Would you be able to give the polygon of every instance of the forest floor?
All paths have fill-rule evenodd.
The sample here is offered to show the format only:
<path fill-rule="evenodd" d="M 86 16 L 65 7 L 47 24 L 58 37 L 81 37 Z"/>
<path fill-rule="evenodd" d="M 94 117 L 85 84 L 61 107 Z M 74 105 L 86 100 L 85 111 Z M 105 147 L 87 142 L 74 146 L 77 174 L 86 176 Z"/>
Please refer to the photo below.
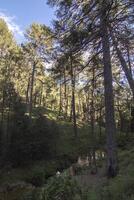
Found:
<path fill-rule="evenodd" d="M 114 196 L 116 200 L 122 200 L 122 198 L 120 197 L 122 193 L 128 193 L 128 195 L 133 196 L 134 194 L 134 148 L 132 147 L 128 147 L 124 150 L 120 150 L 119 153 L 119 164 L 120 170 L 118 175 L 116 178 L 108 180 L 105 175 L 104 172 L 104 167 L 100 168 L 98 168 L 98 172 L 95 176 L 90 173 L 90 170 L 88 174 L 88 170 L 85 174 L 80 174 L 76 176 L 73 177 L 81 187 L 90 191 L 90 195 L 95 196 L 90 199 L 97 199 L 97 195 L 100 188 L 103 189 L 104 194 L 102 195 L 111 195 L 111 196 L 111 200 L 113 195 Z M 23 196 L 26 193 L 30 192 L 36 188 L 30 184 L 26 183 L 23 182 L 22 178 L 29 176 L 28 174 L 30 170 L 26 169 L 14 169 L 9 172 L 11 173 L 5 171 L 1 176 L 5 182 L 6 183 L 2 184 L 2 178 L 1 181 L 2 186 L 0 188 L 0 200 L 20 200 L 19 196 Z M 6 185 L 6 190 L 4 191 L 3 189 Z"/>
<path fill-rule="evenodd" d="M 119 175 L 114 179 L 108 180 L 105 175 L 105 167 L 104 160 L 98 168 L 98 173 L 95 175 L 91 174 L 90 169 L 83 174 L 83 173 L 73 177 L 82 188 L 87 188 L 90 192 L 89 199 L 97 199 L 98 190 L 101 188 L 103 191 L 104 195 L 107 195 L 107 190 L 111 197 L 115 194 L 114 200 L 122 200 L 120 194 L 126 192 L 130 193 L 130 195 L 134 197 L 134 152 L 133 141 L 124 146 L 124 140 L 119 141 L 123 147 L 119 149 L 119 170 L 120 168 Z M 37 162 L 31 163 L 31 165 L 24 167 L 12 168 L 8 166 L 0 170 L 0 200 L 20 200 L 20 195 L 22 198 L 24 194 L 35 190 L 36 186 L 32 184 L 33 175 L 38 175 L 34 172 L 50 171 L 54 175 L 56 171 L 56 162 L 54 161 L 49 162 L 43 161 L 39 161 Z M 74 143 L 74 139 L 72 126 L 70 122 L 65 122 L 62 120 L 57 120 L 56 113 L 46 110 L 45 115 L 51 120 L 55 120 L 59 126 L 60 133 L 61 135 L 59 139 L 59 152 L 61 152 L 65 155 L 71 155 L 76 153 L 78 155 L 86 150 L 90 144 L 89 139 L 90 127 L 79 122 L 78 134 L 79 132 L 79 140 L 75 147 Z M 96 127 L 96 131 L 98 131 L 98 127 Z M 92 194 L 93 198 L 90 196 Z M 133 198 L 130 200 L 134 200 Z"/>

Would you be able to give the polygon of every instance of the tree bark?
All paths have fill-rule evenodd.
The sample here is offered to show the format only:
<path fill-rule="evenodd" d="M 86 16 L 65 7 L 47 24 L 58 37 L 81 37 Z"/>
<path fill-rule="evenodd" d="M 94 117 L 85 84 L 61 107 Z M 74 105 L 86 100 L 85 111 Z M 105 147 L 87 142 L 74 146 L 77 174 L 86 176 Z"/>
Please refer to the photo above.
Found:
<path fill-rule="evenodd" d="M 91 91 L 91 110 L 90 114 L 91 118 L 91 126 L 92 142 L 92 153 L 93 163 L 92 161 L 94 173 L 97 173 L 97 171 L 96 159 L 95 152 L 96 141 L 95 128 L 95 107 L 94 103 L 95 97 L 94 99 L 95 84 L 95 70 L 93 66 L 92 71 L 92 83 L 91 88 L 92 86 Z"/>
<path fill-rule="evenodd" d="M 104 80 L 105 100 L 105 129 L 107 137 L 107 173 L 108 177 L 112 177 L 116 176 L 118 171 L 117 155 L 116 138 L 115 140 L 116 134 L 116 128 L 114 112 L 114 99 L 113 94 L 112 75 L 111 63 L 110 48 L 109 40 L 108 27 L 108 23 L 109 21 L 107 11 L 107 6 L 110 6 L 107 4 L 109 4 L 107 0 L 105 0 L 101 6 L 101 29 L 102 45 L 103 55 L 104 75 Z"/>
<path fill-rule="evenodd" d="M 30 76 L 28 79 L 26 94 L 26 105 L 28 105 L 29 101 L 29 94 L 30 82 Z"/>
<path fill-rule="evenodd" d="M 133 95 L 133 99 L 134 97 L 134 80 L 132 76 L 131 70 L 127 64 L 118 46 L 118 44 L 113 35 L 112 33 L 112 37 L 113 41 L 116 51 L 117 55 L 119 59 L 123 70 L 125 74 L 130 87 Z"/>
<path fill-rule="evenodd" d="M 4 113 L 5 99 L 5 87 L 3 87 L 2 96 L 2 101 L 1 114 L 1 127 L 2 129 L 4 118 Z"/>
<path fill-rule="evenodd" d="M 59 107 L 59 116 L 61 116 L 62 112 L 62 81 L 60 79 L 60 94 Z"/>
<path fill-rule="evenodd" d="M 132 92 L 133 97 L 132 99 L 131 114 L 131 132 L 134 132 L 134 124 L 133 126 L 134 120 L 134 81 L 132 73 L 131 65 L 129 55 L 129 51 L 127 48 L 129 67 L 127 64 L 123 56 L 121 51 L 120 50 L 118 46 L 118 42 L 115 39 L 112 33 L 112 37 L 113 41 L 116 51 L 117 55 L 119 59 L 123 70 L 125 74 L 131 90 Z"/>
<path fill-rule="evenodd" d="M 67 91 L 66 77 L 66 72 L 64 68 L 64 108 L 65 116 L 65 120 L 67 117 L 68 105 L 67 100 L 68 102 Z"/>
<path fill-rule="evenodd" d="M 30 93 L 29 106 L 29 116 L 31 119 L 32 114 L 33 104 L 33 92 L 34 82 L 35 74 L 36 64 L 34 61 L 33 65 L 31 79 L 30 89 Z"/>
<path fill-rule="evenodd" d="M 72 113 L 73 121 L 74 135 L 76 139 L 77 137 L 77 127 L 76 118 L 76 114 L 75 99 L 75 76 L 73 66 L 73 59 L 71 54 L 70 59 L 70 67 L 71 81 L 72 95 L 72 103 L 71 108 L 72 106 Z"/>

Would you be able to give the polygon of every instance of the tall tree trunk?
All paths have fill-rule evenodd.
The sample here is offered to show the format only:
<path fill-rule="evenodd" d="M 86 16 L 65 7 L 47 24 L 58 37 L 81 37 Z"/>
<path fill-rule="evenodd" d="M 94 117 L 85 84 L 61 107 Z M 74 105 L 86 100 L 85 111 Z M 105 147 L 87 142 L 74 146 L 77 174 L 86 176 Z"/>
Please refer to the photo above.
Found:
<path fill-rule="evenodd" d="M 64 68 L 64 108 L 65 116 L 65 120 L 67 117 L 67 113 L 68 105 L 67 100 L 68 102 L 67 95 L 67 90 L 66 77 L 66 72 Z"/>
<path fill-rule="evenodd" d="M 95 84 L 95 70 L 93 66 L 92 71 L 92 84 L 91 88 L 92 86 L 91 91 L 91 113 L 90 111 L 91 115 L 90 113 L 91 119 L 91 126 L 92 142 L 92 153 L 93 163 L 92 161 L 93 167 L 93 173 L 96 173 L 97 171 L 96 161 L 95 152 L 96 141 L 95 128 L 95 110 L 94 103 L 95 97 L 94 99 Z"/>
<path fill-rule="evenodd" d="M 62 81 L 60 79 L 60 94 L 59 107 L 59 116 L 61 116 L 62 112 Z"/>
<path fill-rule="evenodd" d="M 7 137 L 5 129 L 6 130 L 5 126 L 6 128 L 6 125 L 5 120 L 6 122 L 5 117 L 5 106 L 6 94 L 5 90 L 6 90 L 4 85 L 3 90 L 2 102 L 2 106 L 1 110 L 2 108 L 1 113 L 1 139 L 0 137 L 1 143 L 1 153 L 2 157 L 1 162 L 3 163 L 5 161 L 6 153 L 7 141 Z"/>
<path fill-rule="evenodd" d="M 132 99 L 131 114 L 131 132 L 134 132 L 134 124 L 133 126 L 134 120 L 134 81 L 132 73 L 131 65 L 130 60 L 129 50 L 127 49 L 128 58 L 129 66 L 127 64 L 124 57 L 123 57 L 122 53 L 119 48 L 118 45 L 118 43 L 115 38 L 113 34 L 112 35 L 113 42 L 117 53 L 117 55 L 119 59 L 123 70 L 125 74 L 131 90 L 132 92 L 133 97 Z"/>
<path fill-rule="evenodd" d="M 43 94 L 43 85 L 41 85 L 41 90 L 39 100 L 39 106 L 42 106 L 42 102 Z"/>
<path fill-rule="evenodd" d="M 76 112 L 75 97 L 75 73 L 73 67 L 73 59 L 71 54 L 70 59 L 70 67 L 71 81 L 72 95 L 72 107 L 71 105 L 72 109 L 72 113 L 73 121 L 74 135 L 76 139 L 77 137 L 77 129 L 76 116 Z"/>
<path fill-rule="evenodd" d="M 79 92 L 78 97 L 78 111 L 79 119 L 81 117 L 82 113 L 82 112 L 81 109 L 82 111 L 81 106 L 81 96 Z"/>
<path fill-rule="evenodd" d="M 105 99 L 105 129 L 107 137 L 107 173 L 108 177 L 113 177 L 117 175 L 118 169 L 117 156 L 116 137 L 116 128 L 114 112 L 114 99 L 113 94 L 112 75 L 111 63 L 110 48 L 109 40 L 108 27 L 108 22 L 109 22 L 107 10 L 109 7 L 109 1 L 105 0 L 101 6 L 101 29 L 102 45 L 103 55 L 104 75 L 104 79 Z"/>
<path fill-rule="evenodd" d="M 26 105 L 30 104 L 29 103 L 29 95 L 30 83 L 30 76 L 28 79 L 26 94 Z"/>
<path fill-rule="evenodd" d="M 67 91 L 66 102 L 66 110 L 67 116 L 68 118 L 68 114 L 69 104 L 69 86 L 65 86 L 67 87 Z"/>
<path fill-rule="evenodd" d="M 129 44 L 127 46 L 127 51 L 128 63 L 129 69 L 132 77 L 132 66 L 130 57 L 130 53 Z"/>
<path fill-rule="evenodd" d="M 102 120 L 102 107 L 100 107 L 99 112 L 99 134 L 100 140 L 101 142 L 102 132 L 101 122 Z"/>
<path fill-rule="evenodd" d="M 119 59 L 123 70 L 125 74 L 130 87 L 133 95 L 133 99 L 134 97 L 134 80 L 132 76 L 131 70 L 127 64 L 118 46 L 118 43 L 115 39 L 113 33 L 112 36 L 113 41 L 116 51 L 117 55 Z"/>
<path fill-rule="evenodd" d="M 5 98 L 5 87 L 3 87 L 2 96 L 2 101 L 1 114 L 1 127 L 2 129 L 4 118 L 4 112 Z"/>
<path fill-rule="evenodd" d="M 36 107 L 37 101 L 37 94 L 39 93 L 35 92 L 33 96 L 33 106 Z"/>
<path fill-rule="evenodd" d="M 30 89 L 30 93 L 29 106 L 29 116 L 31 119 L 32 114 L 33 104 L 33 94 L 34 82 L 35 74 L 36 64 L 34 61 L 33 65 L 31 79 Z"/>
<path fill-rule="evenodd" d="M 4 162 L 8 161 L 7 158 L 10 147 L 11 141 L 11 132 L 9 132 L 10 124 L 10 120 L 11 106 L 11 95 L 9 95 L 8 109 L 6 113 L 6 117 L 3 131 L 4 136 L 3 147 L 3 153 L 2 157 L 3 155 L 3 160 Z"/>
<path fill-rule="evenodd" d="M 133 100 L 131 107 L 131 117 L 130 128 L 132 133 L 134 133 L 134 97 Z"/>

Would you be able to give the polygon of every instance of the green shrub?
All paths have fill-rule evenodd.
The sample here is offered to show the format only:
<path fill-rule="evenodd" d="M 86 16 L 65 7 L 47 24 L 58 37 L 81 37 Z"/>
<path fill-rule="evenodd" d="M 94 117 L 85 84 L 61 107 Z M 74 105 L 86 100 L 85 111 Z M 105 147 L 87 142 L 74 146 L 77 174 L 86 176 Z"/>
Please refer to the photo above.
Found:
<path fill-rule="evenodd" d="M 45 166 L 45 178 L 48 179 L 50 177 L 55 175 L 58 167 L 58 163 L 55 161 L 49 161 Z"/>
<path fill-rule="evenodd" d="M 119 176 L 111 181 L 109 185 L 102 188 L 100 193 L 101 199 L 102 200 L 125 200 L 131 198 L 134 194 L 134 177 L 128 176 Z"/>
<path fill-rule="evenodd" d="M 56 178 L 51 178 L 47 185 L 45 187 L 43 194 L 43 199 L 41 200 L 81 200 L 82 198 L 81 190 L 74 180 L 73 180 L 69 177 L 54 177 Z"/>
<path fill-rule="evenodd" d="M 38 187 L 42 186 L 45 182 L 45 170 L 40 168 L 36 168 L 32 170 L 30 174 L 25 180 L 26 182 L 30 183 L 35 186 Z"/>
<path fill-rule="evenodd" d="M 96 191 L 92 188 L 88 189 L 84 189 L 82 192 L 82 200 L 100 200 L 98 197 L 98 195 Z"/>

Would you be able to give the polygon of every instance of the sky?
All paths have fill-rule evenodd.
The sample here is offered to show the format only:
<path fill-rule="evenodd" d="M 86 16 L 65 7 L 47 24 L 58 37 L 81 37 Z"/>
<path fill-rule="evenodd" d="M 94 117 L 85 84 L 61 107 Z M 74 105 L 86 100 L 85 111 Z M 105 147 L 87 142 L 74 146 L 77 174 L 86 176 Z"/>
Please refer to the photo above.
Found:
<path fill-rule="evenodd" d="M 18 42 L 22 42 L 24 39 L 24 35 L 25 29 L 29 27 L 29 25 L 33 23 L 34 22 L 41 23 L 50 26 L 52 26 L 52 21 L 54 18 L 54 10 L 48 6 L 46 2 L 48 0 L 0 0 L 0 18 L 3 18 L 6 22 L 9 28 L 13 33 L 15 37 Z"/>

